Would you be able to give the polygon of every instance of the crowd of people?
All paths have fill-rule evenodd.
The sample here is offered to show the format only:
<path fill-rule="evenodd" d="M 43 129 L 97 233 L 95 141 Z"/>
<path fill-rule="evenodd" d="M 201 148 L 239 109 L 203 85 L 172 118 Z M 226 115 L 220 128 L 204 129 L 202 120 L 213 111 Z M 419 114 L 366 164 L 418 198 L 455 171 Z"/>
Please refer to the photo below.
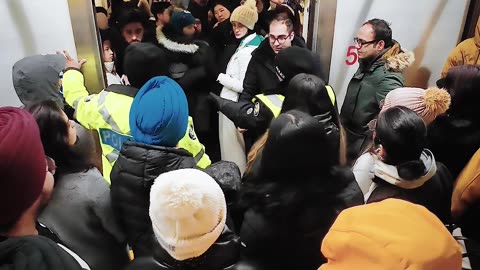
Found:
<path fill-rule="evenodd" d="M 475 41 L 462 42 L 456 52 L 471 43 L 467 52 L 475 54 L 477 58 L 449 56 L 437 86 L 426 89 L 405 86 L 402 72 L 414 62 L 414 55 L 394 40 L 390 25 L 383 19 L 371 19 L 361 25 L 354 39 L 360 66 L 348 85 L 343 106 L 339 108 L 335 91 L 325 80 L 319 56 L 307 49 L 301 34 L 301 5 L 294 1 L 232 0 L 150 1 L 112 1 L 97 2 L 97 24 L 100 28 L 105 76 L 108 86 L 104 89 L 86 89 L 82 71 L 85 60 L 73 59 L 66 50 L 56 54 L 28 56 L 15 63 L 12 70 L 13 85 L 24 107 L 0 107 L 0 171 L 3 175 L 0 210 L 0 264 L 2 269 L 145 269 L 238 270 L 275 269 L 329 270 L 340 269 L 424 269 L 455 270 L 480 268 L 478 221 L 480 191 L 480 109 L 475 103 L 480 96 L 480 66 L 470 60 L 478 61 L 479 20 Z"/>

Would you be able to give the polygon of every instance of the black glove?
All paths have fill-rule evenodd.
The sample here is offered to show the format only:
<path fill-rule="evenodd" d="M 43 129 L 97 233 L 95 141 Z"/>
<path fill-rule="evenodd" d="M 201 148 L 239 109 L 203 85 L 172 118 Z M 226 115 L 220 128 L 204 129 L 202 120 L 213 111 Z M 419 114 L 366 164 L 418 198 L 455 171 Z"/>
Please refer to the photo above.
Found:
<path fill-rule="evenodd" d="M 232 101 L 222 98 L 214 93 L 210 92 L 209 94 L 209 98 L 213 103 L 217 110 L 218 111 L 219 111 L 227 104 L 232 102 Z"/>

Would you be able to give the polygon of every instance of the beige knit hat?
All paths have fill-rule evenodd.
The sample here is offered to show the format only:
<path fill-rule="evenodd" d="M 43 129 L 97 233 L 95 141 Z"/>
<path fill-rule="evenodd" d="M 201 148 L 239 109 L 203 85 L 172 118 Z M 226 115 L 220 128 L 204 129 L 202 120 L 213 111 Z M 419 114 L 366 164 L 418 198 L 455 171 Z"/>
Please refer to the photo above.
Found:
<path fill-rule="evenodd" d="M 258 20 L 258 14 L 255 0 L 246 0 L 246 2 L 242 5 L 236 8 L 233 12 L 230 17 L 230 21 L 233 22 L 238 22 L 242 24 L 248 28 L 248 29 L 253 30 L 255 24 Z"/>
<path fill-rule="evenodd" d="M 155 181 L 150 192 L 150 206 L 149 213 L 152 223 L 153 230 L 159 243 L 174 259 L 182 261 L 200 256 L 207 251 L 218 238 L 224 229 L 226 218 L 226 203 L 223 191 L 213 178 L 204 172 L 196 169 L 182 169 L 161 174 Z"/>
<path fill-rule="evenodd" d="M 416 112 L 424 121 L 426 125 L 430 124 L 437 116 L 446 112 L 449 107 L 451 102 L 451 98 L 447 91 L 435 87 L 429 88 L 426 90 L 419 88 L 413 88 L 406 87 L 402 88 L 398 88 L 389 92 L 385 98 L 384 104 L 381 111 L 382 112 L 394 106 L 404 106 Z"/>

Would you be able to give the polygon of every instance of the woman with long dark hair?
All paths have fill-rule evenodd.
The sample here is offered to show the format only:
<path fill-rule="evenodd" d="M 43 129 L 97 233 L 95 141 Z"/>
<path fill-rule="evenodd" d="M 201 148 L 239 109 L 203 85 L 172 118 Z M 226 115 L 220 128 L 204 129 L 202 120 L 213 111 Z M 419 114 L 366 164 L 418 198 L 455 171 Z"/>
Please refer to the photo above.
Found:
<path fill-rule="evenodd" d="M 88 263 L 92 270 L 99 269 L 122 269 L 128 262 L 128 256 L 126 252 L 125 238 L 115 219 L 110 203 L 110 191 L 107 183 L 98 170 L 89 162 L 89 158 L 73 149 L 84 142 L 78 141 L 74 122 L 68 118 L 54 101 L 44 101 L 29 106 L 25 108 L 34 116 L 39 127 L 43 146 L 47 156 L 56 161 L 55 184 L 52 200 L 40 215 L 39 220 L 53 230 L 68 247 L 77 253 Z"/>
<path fill-rule="evenodd" d="M 334 143 L 339 152 L 333 158 L 338 161 L 339 165 L 346 165 L 346 148 L 345 135 L 339 119 L 335 93 L 331 87 L 326 85 L 321 78 L 311 74 L 302 73 L 293 77 L 288 85 L 283 103 L 281 112 L 286 112 L 292 110 L 299 110 L 312 116 L 320 122 L 324 123 L 328 136 L 332 138 L 331 142 Z M 268 130 L 254 145 L 248 155 L 248 161 L 244 179 L 250 181 L 254 179 L 258 179 L 259 161 L 264 144 L 268 136 Z"/>
<path fill-rule="evenodd" d="M 240 232 L 240 237 L 246 246 L 244 254 L 247 259 L 255 261 L 267 269 L 317 269 L 325 259 L 317 252 L 321 241 L 340 211 L 346 208 L 363 203 L 361 192 L 350 169 L 339 166 L 338 155 L 339 149 L 335 139 L 328 135 L 329 131 L 325 124 L 314 117 L 296 110 L 283 113 L 272 122 L 260 159 L 259 174 L 262 180 L 258 182 L 246 182 L 241 191 L 239 206 L 246 209 Z"/>
<path fill-rule="evenodd" d="M 452 192 L 452 178 L 448 170 L 443 164 L 436 161 L 432 152 L 426 148 L 426 134 L 427 130 L 424 122 L 420 116 L 410 109 L 402 106 L 397 106 L 388 109 L 380 114 L 373 132 L 373 144 L 368 152 L 359 157 L 354 166 L 353 171 L 361 189 L 366 203 L 377 202 L 389 198 L 397 198 L 402 199 L 425 206 L 445 223 L 450 222 L 450 208 Z"/>
<path fill-rule="evenodd" d="M 445 81 L 445 88 L 449 93 L 451 97 L 451 104 L 449 110 L 443 115 L 438 116 L 429 126 L 428 131 L 428 144 L 437 159 L 443 163 L 451 172 L 454 180 L 456 178 L 474 154 L 480 147 L 480 106 L 477 104 L 480 99 L 480 66 L 466 65 L 451 68 L 444 79 Z"/>

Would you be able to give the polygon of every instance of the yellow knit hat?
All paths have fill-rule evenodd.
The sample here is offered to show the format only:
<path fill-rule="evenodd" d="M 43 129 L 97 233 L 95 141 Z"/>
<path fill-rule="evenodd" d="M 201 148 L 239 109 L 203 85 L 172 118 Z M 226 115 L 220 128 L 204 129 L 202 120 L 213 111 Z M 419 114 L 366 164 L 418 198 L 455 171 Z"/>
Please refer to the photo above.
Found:
<path fill-rule="evenodd" d="M 230 21 L 233 22 L 238 22 L 242 24 L 248 28 L 248 29 L 253 30 L 255 24 L 258 20 L 258 14 L 255 0 L 246 0 L 246 2 L 242 5 L 236 8 L 233 12 L 230 17 Z"/>

